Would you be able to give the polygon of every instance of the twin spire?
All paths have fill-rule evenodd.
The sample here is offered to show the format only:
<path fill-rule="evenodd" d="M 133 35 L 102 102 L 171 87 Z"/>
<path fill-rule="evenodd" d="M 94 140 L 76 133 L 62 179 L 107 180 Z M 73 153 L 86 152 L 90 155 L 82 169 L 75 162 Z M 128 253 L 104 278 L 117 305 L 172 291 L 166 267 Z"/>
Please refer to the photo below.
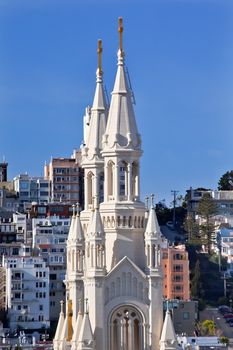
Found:
<path fill-rule="evenodd" d="M 141 143 L 137 128 L 132 102 L 132 93 L 129 85 L 124 66 L 123 33 L 123 21 L 120 16 L 118 27 L 119 36 L 118 61 L 118 66 L 110 107 L 110 111 L 107 103 L 103 85 L 102 54 L 103 53 L 102 40 L 98 39 L 97 55 L 98 53 L 98 64 L 96 74 L 96 87 L 93 104 L 91 109 L 90 122 L 85 130 L 87 130 L 87 134 L 83 151 L 83 164 L 95 161 L 99 161 L 103 160 L 101 152 L 113 147 L 124 148 L 139 150 Z"/>

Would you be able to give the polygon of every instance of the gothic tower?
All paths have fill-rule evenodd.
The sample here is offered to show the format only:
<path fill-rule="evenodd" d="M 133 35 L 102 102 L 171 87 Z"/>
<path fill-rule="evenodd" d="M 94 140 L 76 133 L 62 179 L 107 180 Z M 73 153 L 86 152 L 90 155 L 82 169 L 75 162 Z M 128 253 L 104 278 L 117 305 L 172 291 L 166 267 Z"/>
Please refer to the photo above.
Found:
<path fill-rule="evenodd" d="M 98 55 L 98 67 L 96 73 L 96 88 L 92 108 L 86 113 L 85 120 L 88 120 L 87 125 L 84 129 L 85 134 L 84 143 L 82 146 L 82 166 L 84 170 L 84 210 L 81 215 L 85 234 L 86 232 L 94 197 L 99 196 L 99 201 L 102 202 L 103 200 L 104 172 L 104 161 L 101 154 L 102 148 L 102 138 L 106 128 L 108 108 L 105 95 L 103 84 L 102 55 L 102 41 L 98 39 L 98 47 L 97 51 Z"/>
<path fill-rule="evenodd" d="M 140 200 L 140 158 L 142 154 L 141 145 L 141 139 L 137 127 L 133 107 L 132 96 L 125 70 L 125 56 L 122 39 L 123 32 L 122 19 L 119 19 L 119 33 L 118 66 L 111 101 L 106 131 L 103 137 L 103 149 L 101 153 L 104 160 L 104 202 L 100 204 L 100 210 L 106 235 L 106 249 L 108 253 L 106 257 L 106 263 L 107 271 L 109 271 L 125 256 L 129 257 L 138 266 L 143 269 L 145 265 L 145 257 L 142 248 L 144 243 L 145 211 L 144 205 Z"/>
<path fill-rule="evenodd" d="M 61 311 L 54 343 L 54 350 L 82 350 L 86 349 L 99 350 L 159 350 L 161 343 L 161 349 L 170 349 L 175 343 L 166 330 L 171 328 L 169 316 L 166 316 L 166 326 L 160 343 L 163 322 L 162 279 L 160 250 L 161 234 L 152 199 L 148 217 L 144 203 L 140 199 L 140 158 L 142 154 L 141 139 L 138 131 L 133 107 L 132 94 L 125 67 L 125 54 L 123 48 L 123 25 L 120 17 L 119 22 L 119 47 L 117 55 L 117 71 L 109 109 L 106 102 L 103 86 L 102 59 L 102 42 L 98 41 L 98 64 L 95 97 L 92 108 L 86 110 L 84 143 L 82 147 L 82 164 L 85 175 L 85 206 L 79 217 L 79 211 L 73 214 L 67 245 L 67 272 L 66 276 L 67 296 L 66 317 L 61 309 Z"/>

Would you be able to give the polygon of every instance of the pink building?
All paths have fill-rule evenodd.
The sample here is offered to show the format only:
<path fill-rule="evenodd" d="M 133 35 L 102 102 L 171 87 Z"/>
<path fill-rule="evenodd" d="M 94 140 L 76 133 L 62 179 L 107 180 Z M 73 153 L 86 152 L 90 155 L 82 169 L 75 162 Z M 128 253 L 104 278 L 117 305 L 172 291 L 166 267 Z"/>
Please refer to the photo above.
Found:
<path fill-rule="evenodd" d="M 79 202 L 82 207 L 83 201 L 83 173 L 79 161 L 78 157 L 79 153 L 74 151 L 74 155 L 70 158 L 52 158 L 49 164 L 45 165 L 44 172 L 44 178 L 50 180 L 51 188 L 51 202 L 61 202 L 70 204 L 74 204 Z"/>
<path fill-rule="evenodd" d="M 162 248 L 162 264 L 164 276 L 163 287 L 163 294 L 164 298 L 168 299 L 172 299 L 189 300 L 190 298 L 190 289 L 189 266 L 189 262 L 188 253 L 185 248 L 185 245 L 179 245 L 177 246 L 170 246 L 166 248 Z"/>

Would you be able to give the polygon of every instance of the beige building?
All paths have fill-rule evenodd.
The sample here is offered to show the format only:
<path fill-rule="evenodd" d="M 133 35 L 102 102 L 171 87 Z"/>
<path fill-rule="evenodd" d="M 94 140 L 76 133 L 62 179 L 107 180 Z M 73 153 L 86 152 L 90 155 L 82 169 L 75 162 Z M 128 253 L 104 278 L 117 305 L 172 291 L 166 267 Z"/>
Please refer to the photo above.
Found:
<path fill-rule="evenodd" d="M 165 299 L 171 299 L 188 300 L 190 299 L 189 264 L 188 252 L 186 250 L 184 245 L 179 245 L 177 246 L 171 246 L 162 249 L 162 264 L 164 276 L 163 287 L 163 295 Z"/>
<path fill-rule="evenodd" d="M 44 166 L 44 179 L 50 180 L 51 192 L 51 201 L 56 202 L 71 203 L 75 203 L 79 202 L 82 206 L 83 201 L 82 170 L 80 166 L 79 159 L 79 153 L 75 151 L 73 155 L 69 158 L 52 158 L 49 164 Z"/>

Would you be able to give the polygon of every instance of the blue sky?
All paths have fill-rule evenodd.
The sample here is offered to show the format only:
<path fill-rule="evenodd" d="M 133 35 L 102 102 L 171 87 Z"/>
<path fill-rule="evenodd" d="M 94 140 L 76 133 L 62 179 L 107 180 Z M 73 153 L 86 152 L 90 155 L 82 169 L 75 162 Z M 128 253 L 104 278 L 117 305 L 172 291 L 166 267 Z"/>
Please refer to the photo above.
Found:
<path fill-rule="evenodd" d="M 86 106 L 92 104 L 95 86 L 96 56 L 97 39 L 102 38 L 104 47 L 103 58 L 104 80 L 110 96 L 116 72 L 117 32 L 117 17 L 124 16 L 124 45 L 126 59 L 136 100 L 135 112 L 139 129 L 142 136 L 144 154 L 141 163 L 141 182 L 142 196 L 153 191 L 158 199 L 166 198 L 168 204 L 171 199 L 170 190 L 177 189 L 182 195 L 189 186 L 216 188 L 219 177 L 226 171 L 233 168 L 233 139 L 232 135 L 233 91 L 233 2 L 229 0 L 93 0 L 0 0 L 0 160 L 4 154 L 9 164 L 9 178 L 26 171 L 32 175 L 42 175 L 45 160 L 49 161 L 51 156 L 69 156 L 74 148 L 78 148 L 82 140 L 82 117 Z"/>

